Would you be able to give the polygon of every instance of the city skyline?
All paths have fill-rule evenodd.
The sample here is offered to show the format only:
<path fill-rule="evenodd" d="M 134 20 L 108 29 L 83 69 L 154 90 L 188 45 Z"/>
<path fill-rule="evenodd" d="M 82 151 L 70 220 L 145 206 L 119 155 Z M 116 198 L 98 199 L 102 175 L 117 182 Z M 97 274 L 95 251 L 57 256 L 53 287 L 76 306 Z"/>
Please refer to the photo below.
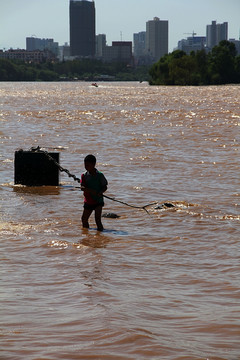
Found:
<path fill-rule="evenodd" d="M 228 34 L 229 38 L 239 39 L 240 21 L 239 17 L 240 11 L 240 0 L 204 0 L 198 3 L 188 0 L 149 0 L 123 0 L 113 3 L 113 0 L 95 0 L 96 16 L 96 34 L 106 34 L 107 44 L 111 45 L 112 41 L 133 41 L 133 34 L 146 30 L 146 22 L 156 17 L 169 21 L 169 53 L 177 46 L 178 41 L 191 35 L 193 31 L 199 36 L 206 36 L 206 26 L 215 20 L 219 23 L 228 22 Z M 26 48 L 26 37 L 35 36 L 41 38 L 52 38 L 61 45 L 69 41 L 69 0 L 24 0 L 9 0 L 0 3 L 0 49 L 19 48 Z"/>

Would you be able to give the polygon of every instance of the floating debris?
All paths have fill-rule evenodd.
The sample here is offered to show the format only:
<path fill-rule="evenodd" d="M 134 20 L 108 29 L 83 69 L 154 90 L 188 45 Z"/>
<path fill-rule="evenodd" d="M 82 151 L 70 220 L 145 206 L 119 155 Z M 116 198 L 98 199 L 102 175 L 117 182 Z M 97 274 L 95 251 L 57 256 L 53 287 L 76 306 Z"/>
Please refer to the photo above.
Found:
<path fill-rule="evenodd" d="M 172 203 L 171 203 L 166 202 L 162 204 L 157 206 L 157 207 L 154 208 L 156 209 L 160 209 L 173 208 L 176 206 Z"/>
<path fill-rule="evenodd" d="M 121 217 L 115 213 L 109 213 L 111 212 L 102 214 L 102 217 L 109 218 L 113 218 L 113 219 Z"/>

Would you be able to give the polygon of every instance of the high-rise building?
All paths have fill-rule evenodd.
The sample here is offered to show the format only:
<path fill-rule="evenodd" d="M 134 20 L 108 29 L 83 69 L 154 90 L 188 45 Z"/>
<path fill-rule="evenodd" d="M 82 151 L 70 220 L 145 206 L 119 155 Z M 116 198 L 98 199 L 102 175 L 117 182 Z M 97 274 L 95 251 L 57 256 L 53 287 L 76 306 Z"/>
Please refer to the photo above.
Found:
<path fill-rule="evenodd" d="M 59 53 L 58 57 L 60 61 L 62 61 L 70 59 L 70 47 L 68 43 L 63 44 L 65 45 L 59 46 Z"/>
<path fill-rule="evenodd" d="M 207 38 L 206 42 L 207 48 L 211 49 L 215 46 L 219 44 L 220 41 L 229 39 L 228 38 L 228 24 L 229 23 L 225 22 L 221 24 L 217 24 L 216 21 L 212 21 L 212 23 L 211 25 L 207 25 L 206 32 L 206 38 Z"/>
<path fill-rule="evenodd" d="M 96 57 L 98 58 L 102 58 L 103 56 L 104 49 L 106 48 L 106 35 L 104 34 L 100 34 L 96 36 Z"/>
<path fill-rule="evenodd" d="M 128 41 L 113 41 L 111 46 L 107 46 L 104 48 L 103 55 L 103 61 L 106 62 L 115 62 L 115 61 L 127 64 L 132 65 L 132 59 L 133 61 L 132 54 L 132 42 Z"/>
<path fill-rule="evenodd" d="M 194 36 L 194 32 L 192 37 L 187 37 L 187 39 L 183 39 L 179 41 L 178 40 L 178 44 L 177 49 L 186 52 L 186 54 L 190 54 L 193 50 L 194 52 L 199 51 L 205 49 L 206 43 L 206 37 L 202 36 Z"/>
<path fill-rule="evenodd" d="M 234 43 L 234 44 L 236 48 L 237 54 L 240 55 L 240 38 L 239 40 L 233 39 L 229 39 L 230 42 Z"/>
<path fill-rule="evenodd" d="M 166 20 L 161 20 L 157 17 L 154 17 L 154 19 L 147 22 L 146 25 L 146 50 L 147 54 L 151 57 L 153 61 L 157 61 L 163 56 L 168 53 L 168 21 Z"/>
<path fill-rule="evenodd" d="M 134 41 L 134 56 L 137 57 L 143 56 L 145 55 L 146 43 L 146 32 L 144 31 L 138 33 L 134 33 L 133 37 Z"/>
<path fill-rule="evenodd" d="M 57 42 L 56 41 L 55 43 L 53 39 L 41 39 L 33 36 L 31 37 L 27 37 L 26 40 L 26 50 L 29 51 L 34 51 L 38 50 L 42 51 L 47 50 L 51 51 L 56 57 L 58 54 L 59 47 Z"/>
<path fill-rule="evenodd" d="M 95 56 L 95 5 L 94 1 L 80 0 L 70 0 L 70 44 L 71 56 L 87 57 L 91 58 Z"/>

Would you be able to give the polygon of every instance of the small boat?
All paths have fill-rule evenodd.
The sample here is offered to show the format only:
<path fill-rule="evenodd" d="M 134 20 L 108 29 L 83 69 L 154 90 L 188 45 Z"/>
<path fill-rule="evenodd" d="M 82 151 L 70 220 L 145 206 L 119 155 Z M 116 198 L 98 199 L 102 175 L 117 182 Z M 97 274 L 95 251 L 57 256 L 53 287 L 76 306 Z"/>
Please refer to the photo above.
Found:
<path fill-rule="evenodd" d="M 92 83 L 91 85 L 95 87 L 98 87 L 97 83 Z"/>

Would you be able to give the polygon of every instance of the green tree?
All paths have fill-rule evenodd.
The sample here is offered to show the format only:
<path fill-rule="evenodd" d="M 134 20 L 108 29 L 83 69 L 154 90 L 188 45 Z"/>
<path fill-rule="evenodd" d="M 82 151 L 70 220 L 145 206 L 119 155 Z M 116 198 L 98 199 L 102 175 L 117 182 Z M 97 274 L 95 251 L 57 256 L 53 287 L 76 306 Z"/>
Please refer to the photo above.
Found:
<path fill-rule="evenodd" d="M 240 56 L 236 56 L 235 59 L 235 65 L 236 79 L 236 83 L 240 83 Z"/>
<path fill-rule="evenodd" d="M 169 65 L 169 76 L 173 85 L 198 85 L 199 81 L 199 79 L 197 71 L 197 65 L 196 60 L 194 56 L 183 55 L 181 58 L 174 58 Z"/>
<path fill-rule="evenodd" d="M 218 46 L 214 47 L 209 55 L 208 64 L 209 62 L 210 83 L 215 84 L 220 84 L 235 83 L 237 78 L 236 68 L 235 67 L 235 63 L 236 49 L 234 44 L 227 41 L 221 41 Z"/>
<path fill-rule="evenodd" d="M 157 63 L 153 64 L 149 71 L 149 73 L 151 77 L 150 83 L 154 85 L 175 85 L 175 68 L 180 64 L 181 60 L 186 55 L 185 51 L 177 50 L 169 54 L 164 55 Z"/>
<path fill-rule="evenodd" d="M 7 59 L 0 59 L 0 80 L 3 81 L 10 81 L 19 80 L 19 74 L 17 66 L 14 63 Z"/>
<path fill-rule="evenodd" d="M 149 83 L 155 85 L 200 85 L 217 84 L 240 83 L 240 59 L 236 56 L 237 52 L 234 44 L 228 41 L 223 41 L 219 43 L 219 45 L 214 47 L 210 53 L 206 54 L 205 50 L 194 52 L 188 55 L 182 51 L 177 50 L 163 57 L 156 63 L 151 66 L 149 73 L 151 77 Z"/>
<path fill-rule="evenodd" d="M 53 81 L 58 79 L 58 77 L 56 73 L 52 71 L 48 70 L 40 70 L 38 74 L 38 80 L 45 81 Z"/>
<path fill-rule="evenodd" d="M 201 50 L 196 52 L 195 56 L 197 68 L 197 70 L 199 78 L 199 85 L 207 85 L 209 82 L 208 63 L 207 55 L 205 50 L 203 49 Z"/>

